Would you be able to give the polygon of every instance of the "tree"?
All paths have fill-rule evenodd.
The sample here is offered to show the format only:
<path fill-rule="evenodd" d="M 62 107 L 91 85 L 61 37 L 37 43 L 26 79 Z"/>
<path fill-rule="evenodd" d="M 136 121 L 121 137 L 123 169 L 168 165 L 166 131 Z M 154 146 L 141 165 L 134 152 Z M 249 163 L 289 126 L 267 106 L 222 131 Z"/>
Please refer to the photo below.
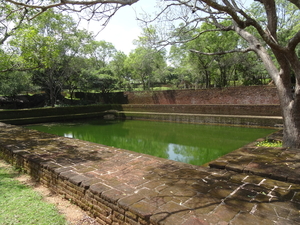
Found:
<path fill-rule="evenodd" d="M 115 48 L 112 43 L 104 41 L 97 41 L 93 40 L 86 44 L 85 49 L 85 54 L 87 65 L 84 69 L 85 79 L 86 80 L 85 85 L 82 86 L 83 89 L 91 91 L 99 90 L 103 93 L 107 93 L 112 90 L 116 88 L 117 79 L 114 75 L 109 65 L 114 58 L 114 57 L 117 52 Z"/>
<path fill-rule="evenodd" d="M 220 87 L 235 85 L 237 81 L 240 84 L 244 83 L 248 85 L 261 84 L 264 73 L 259 70 L 261 62 L 253 59 L 253 54 L 246 54 L 242 55 L 237 53 L 222 55 L 207 55 L 197 53 L 200 51 L 206 53 L 226 51 L 228 49 L 236 48 L 242 44 L 239 40 L 238 36 L 233 32 L 210 32 L 204 33 L 199 36 L 200 33 L 209 29 L 214 29 L 213 25 L 204 22 L 198 29 L 182 28 L 185 24 L 181 24 L 175 31 L 179 31 L 177 35 L 179 40 L 183 40 L 183 43 L 177 43 L 171 47 L 170 55 L 169 57 L 173 65 L 177 67 L 177 70 L 181 73 L 189 74 L 190 80 L 193 84 L 195 88 L 201 87 L 210 88 L 212 85 Z M 222 25 L 229 24 L 230 21 L 224 21 Z M 181 38 L 183 29 L 186 30 Z M 191 40 L 185 43 L 185 39 Z"/>
<path fill-rule="evenodd" d="M 124 53 L 119 51 L 114 55 L 114 59 L 110 62 L 109 67 L 113 73 L 115 78 L 117 79 L 117 85 L 116 83 L 117 88 L 122 89 L 125 91 L 131 90 L 130 77 L 130 72 L 127 67 L 126 69 L 125 62 L 128 56 Z"/>
<path fill-rule="evenodd" d="M 113 75 L 112 71 L 108 68 L 106 67 L 102 67 L 104 68 L 96 69 L 87 69 L 83 70 L 83 74 L 84 74 L 81 87 L 82 90 L 87 91 L 100 91 L 104 94 L 108 93 L 115 88 L 117 81 L 117 80 Z"/>
<path fill-rule="evenodd" d="M 104 68 L 106 67 L 99 69 L 97 76 L 98 83 L 97 87 L 100 89 L 103 94 L 109 93 L 112 90 L 116 88 L 117 79 L 114 77 L 112 72 L 108 67 Z"/>
<path fill-rule="evenodd" d="M 143 86 L 143 90 L 150 89 L 152 84 L 155 82 L 159 82 L 166 72 L 167 67 L 165 58 L 166 52 L 164 48 L 157 49 L 154 45 L 155 41 L 156 41 L 158 36 L 156 28 L 151 26 L 148 28 L 144 28 L 142 33 L 137 40 L 134 40 L 134 44 L 137 45 L 137 48 L 129 54 L 126 62 L 127 64 L 127 68 L 131 69 L 133 73 L 133 77 L 137 78 L 141 81 Z"/>
<path fill-rule="evenodd" d="M 300 34 L 299 27 L 295 28 L 289 29 L 291 25 L 298 25 L 299 17 L 300 1 L 296 0 L 279 1 L 271 0 L 256 0 L 255 7 L 258 7 L 265 16 L 264 18 L 253 14 L 242 1 L 236 0 L 222 0 L 218 1 L 212 0 L 196 0 L 194 1 L 170 0 L 165 3 L 163 11 L 157 18 L 164 16 L 165 20 L 173 20 L 181 17 L 186 27 L 195 27 L 204 22 L 212 24 L 216 28 L 206 30 L 199 33 L 199 35 L 209 32 L 230 32 L 234 31 L 248 45 L 245 49 L 241 44 L 240 48 L 224 50 L 220 52 L 204 52 L 194 49 L 194 52 L 204 55 L 222 55 L 237 52 L 244 53 L 254 51 L 261 61 L 277 88 L 283 116 L 284 129 L 283 146 L 290 147 L 300 148 L 300 69 L 299 50 Z M 166 44 L 178 42 L 174 36 L 163 42 Z M 227 25 L 223 24 L 224 19 L 231 19 L 231 24 Z M 295 76 L 295 84 L 292 83 L 292 76 Z M 281 14 L 284 8 L 288 14 Z M 283 35 L 288 30 L 288 35 Z"/>
<path fill-rule="evenodd" d="M 112 43 L 104 41 L 98 41 L 92 40 L 94 41 L 90 41 L 85 47 L 86 54 L 89 59 L 92 59 L 90 60 L 93 65 L 93 67 L 98 67 L 98 69 L 102 68 L 107 66 L 113 58 L 116 53 L 116 50 Z"/>
<path fill-rule="evenodd" d="M 73 20 L 68 16 L 56 13 L 56 14 L 49 10 L 49 11 L 40 16 L 35 22 L 26 26 L 22 30 L 18 30 L 15 36 L 8 42 L 18 50 L 20 59 L 28 65 L 35 68 L 33 75 L 33 82 L 41 87 L 46 92 L 52 107 L 54 107 L 56 100 L 68 79 L 70 79 L 72 75 L 72 70 L 70 70 L 70 66 L 74 58 L 84 55 L 84 43 L 91 40 L 91 36 L 85 30 L 78 30 Z"/>
<path fill-rule="evenodd" d="M 12 71 L 14 72 L 9 72 L 1 74 L 0 79 L 1 77 L 0 90 L 0 94 L 2 95 L 9 96 L 13 98 L 17 96 L 19 94 L 24 91 L 28 91 L 32 88 L 31 75 L 28 73 L 20 71 Z"/>
<path fill-rule="evenodd" d="M 143 47 L 139 47 L 130 53 L 125 63 L 127 67 L 127 69 L 132 71 L 132 78 L 137 80 L 141 82 L 143 86 L 143 90 L 150 89 L 152 84 L 156 81 L 159 81 L 159 78 L 158 78 L 161 73 L 162 68 L 166 68 L 166 64 L 164 58 L 164 52 L 151 49 Z"/>

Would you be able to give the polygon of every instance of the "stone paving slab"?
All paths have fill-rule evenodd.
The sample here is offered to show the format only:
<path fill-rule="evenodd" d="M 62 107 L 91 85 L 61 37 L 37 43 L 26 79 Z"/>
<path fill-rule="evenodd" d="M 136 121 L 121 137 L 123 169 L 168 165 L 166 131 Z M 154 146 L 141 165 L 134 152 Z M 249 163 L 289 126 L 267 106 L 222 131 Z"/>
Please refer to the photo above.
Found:
<path fill-rule="evenodd" d="M 212 168 L 225 169 L 231 171 L 235 171 L 240 173 L 253 174 L 268 178 L 300 184 L 300 149 L 284 148 L 277 148 L 259 147 L 255 146 L 256 142 L 253 142 L 248 145 L 236 150 L 209 163 L 209 166 Z M 266 138 L 273 140 L 282 140 L 282 131 L 279 131 Z"/>
<path fill-rule="evenodd" d="M 196 224 L 220 224 L 218 225 L 233 224 L 239 225 L 244 224 L 300 224 L 300 185 L 289 178 L 284 181 L 274 179 L 261 173 L 257 176 L 254 172 L 257 167 L 249 166 L 250 162 L 242 157 L 256 157 L 261 160 L 259 165 L 263 164 L 263 160 L 268 159 L 265 169 L 274 175 L 280 166 L 285 167 L 286 159 L 291 163 L 289 168 L 293 167 L 292 162 L 297 153 L 279 149 L 272 150 L 260 149 L 254 150 L 251 146 L 237 150 L 230 156 L 226 156 L 221 160 L 217 160 L 215 164 L 223 164 L 217 168 L 195 166 L 115 148 L 74 139 L 60 137 L 15 126 L 0 124 L 0 156 L 4 156 L 4 152 L 18 155 L 31 160 L 53 171 L 59 176 L 83 188 L 83 197 L 93 195 L 99 196 L 99 201 L 106 200 L 112 204 L 93 207 L 103 213 L 98 216 L 111 222 L 102 224 L 113 224 L 113 218 L 109 218 L 114 209 L 113 204 L 124 211 L 123 215 L 119 214 L 119 222 L 123 218 L 135 218 L 135 215 L 144 219 L 144 223 L 131 223 L 126 220 L 115 224 L 163 224 L 168 225 L 181 224 L 185 225 Z M 277 159 L 278 155 L 282 156 L 285 151 L 285 161 Z M 229 169 L 229 165 L 233 165 L 233 169 Z M 298 181 L 296 173 L 294 181 Z M 277 162 L 276 167 L 271 164 Z M 256 163 L 253 159 L 250 163 Z"/>

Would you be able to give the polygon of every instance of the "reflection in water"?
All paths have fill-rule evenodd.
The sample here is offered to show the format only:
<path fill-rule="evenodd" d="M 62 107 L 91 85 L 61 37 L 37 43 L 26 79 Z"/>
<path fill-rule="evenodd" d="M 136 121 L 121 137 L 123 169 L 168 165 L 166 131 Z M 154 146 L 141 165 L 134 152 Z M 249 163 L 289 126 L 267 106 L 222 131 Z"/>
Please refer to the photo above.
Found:
<path fill-rule="evenodd" d="M 132 120 L 124 121 L 109 121 L 92 120 L 76 123 L 57 123 L 27 126 L 30 128 L 70 138 L 74 138 L 116 147 L 146 154 L 196 165 L 201 165 L 213 160 L 259 138 L 261 138 L 275 131 L 271 129 L 265 129 L 238 127 L 185 124 L 163 122 L 143 121 Z"/>
<path fill-rule="evenodd" d="M 166 152 L 167 150 L 168 155 L 168 159 L 182 162 L 186 162 L 188 163 L 192 158 L 192 156 L 186 156 L 180 153 L 181 152 L 186 152 L 186 149 L 190 146 L 186 146 L 170 143 L 167 147 Z M 194 151 L 198 149 L 197 148 L 191 147 L 189 148 L 194 148 Z"/>
<path fill-rule="evenodd" d="M 64 133 L 64 135 L 62 136 L 69 138 L 74 138 L 73 134 L 71 133 Z"/>

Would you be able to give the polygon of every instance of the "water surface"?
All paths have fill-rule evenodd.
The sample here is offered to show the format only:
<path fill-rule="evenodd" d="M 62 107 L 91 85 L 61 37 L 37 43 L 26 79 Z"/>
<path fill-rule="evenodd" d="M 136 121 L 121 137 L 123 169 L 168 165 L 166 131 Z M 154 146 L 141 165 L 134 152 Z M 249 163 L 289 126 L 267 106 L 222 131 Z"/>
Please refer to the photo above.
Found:
<path fill-rule="evenodd" d="M 79 139 L 142 153 L 195 165 L 202 165 L 258 139 L 274 132 L 276 130 L 256 128 L 207 125 L 161 122 L 132 120 L 118 121 L 93 120 L 88 121 L 61 123 L 51 123 L 26 126 L 29 128 L 66 137 Z"/>

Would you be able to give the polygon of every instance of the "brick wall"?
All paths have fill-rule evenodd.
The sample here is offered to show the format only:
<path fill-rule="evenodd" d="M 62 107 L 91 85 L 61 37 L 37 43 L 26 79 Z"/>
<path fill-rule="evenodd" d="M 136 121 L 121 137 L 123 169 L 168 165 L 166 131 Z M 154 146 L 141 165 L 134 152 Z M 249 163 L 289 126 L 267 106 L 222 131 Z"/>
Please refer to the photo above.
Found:
<path fill-rule="evenodd" d="M 279 105 L 231 105 L 227 104 L 223 105 L 182 105 L 176 104 L 172 105 L 168 104 L 167 105 L 147 104 L 127 104 L 122 106 L 122 111 L 141 112 L 149 112 L 172 113 L 176 113 L 199 114 L 206 114 L 229 115 L 242 115 L 263 116 L 281 116 L 281 110 Z"/>
<path fill-rule="evenodd" d="M 123 224 L 132 225 L 140 224 L 149 225 L 154 224 L 149 221 L 149 216 L 142 216 L 138 210 L 127 206 L 121 207 L 118 202 L 119 198 L 126 197 L 128 193 L 122 191 L 122 187 L 126 186 L 121 181 L 111 180 L 107 182 L 100 178 L 96 177 L 98 170 L 101 166 L 106 155 L 110 155 L 109 151 L 113 152 L 116 151 L 124 157 L 127 151 L 97 144 L 78 140 L 70 139 L 40 132 L 25 129 L 21 127 L 0 123 L 0 133 L 1 137 L 0 150 L 0 157 L 16 167 L 21 169 L 42 184 L 46 186 L 82 208 L 100 224 L 107 225 Z M 103 151 L 103 158 L 96 159 L 91 157 L 96 154 L 101 154 Z M 140 157 L 140 154 L 131 152 L 126 155 Z M 107 165 L 107 169 L 112 170 L 111 165 Z M 75 147 L 77 154 L 72 153 Z M 113 166 L 116 163 L 110 162 Z"/>
<path fill-rule="evenodd" d="M 128 100 L 128 104 L 203 104 L 226 104 L 255 105 L 263 105 L 265 104 L 270 105 L 275 104 L 279 105 L 279 101 L 276 88 L 272 86 L 243 86 L 239 87 L 217 88 L 209 89 L 187 90 L 154 91 L 154 92 L 149 91 L 135 92 L 124 92 Z"/>

